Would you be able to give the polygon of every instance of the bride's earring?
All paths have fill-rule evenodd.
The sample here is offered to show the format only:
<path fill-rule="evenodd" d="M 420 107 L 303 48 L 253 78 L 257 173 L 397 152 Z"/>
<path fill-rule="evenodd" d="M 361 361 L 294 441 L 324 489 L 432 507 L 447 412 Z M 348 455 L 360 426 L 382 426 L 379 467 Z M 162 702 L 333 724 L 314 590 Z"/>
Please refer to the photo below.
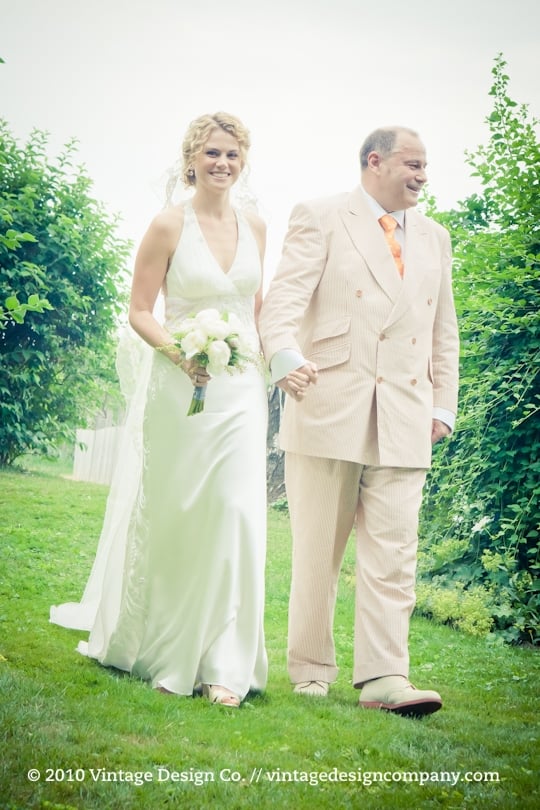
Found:
<path fill-rule="evenodd" d="M 190 179 L 194 179 L 195 177 L 195 172 L 193 168 L 189 168 L 187 174 Z"/>

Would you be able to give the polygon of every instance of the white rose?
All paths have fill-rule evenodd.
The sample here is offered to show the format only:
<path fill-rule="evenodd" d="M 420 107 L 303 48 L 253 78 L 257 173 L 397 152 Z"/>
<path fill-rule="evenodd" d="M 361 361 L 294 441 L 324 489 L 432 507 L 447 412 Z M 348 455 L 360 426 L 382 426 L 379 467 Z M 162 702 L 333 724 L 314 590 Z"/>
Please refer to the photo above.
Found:
<path fill-rule="evenodd" d="M 229 325 L 220 314 L 217 310 L 211 309 L 200 311 L 197 317 L 197 323 L 198 327 L 206 331 L 207 335 L 218 340 L 222 340 L 227 337 L 231 330 Z"/>
<path fill-rule="evenodd" d="M 207 335 L 205 331 L 197 328 L 189 332 L 181 341 L 181 347 L 186 356 L 187 360 L 191 358 L 196 354 L 202 352 L 207 341 Z"/>
<path fill-rule="evenodd" d="M 201 310 L 196 314 L 195 319 L 197 321 L 197 325 L 201 325 L 204 328 L 207 324 L 211 324 L 220 319 L 220 314 L 218 310 L 214 308 L 209 308 Z"/>
<path fill-rule="evenodd" d="M 221 318 L 220 319 L 211 324 L 207 325 L 208 332 L 210 336 L 222 342 L 230 333 L 231 329 L 228 323 Z"/>
<path fill-rule="evenodd" d="M 220 375 L 225 369 L 229 361 L 231 354 L 229 346 L 223 340 L 217 340 L 211 343 L 207 351 L 209 362 L 207 368 L 208 372 L 212 375 Z"/>

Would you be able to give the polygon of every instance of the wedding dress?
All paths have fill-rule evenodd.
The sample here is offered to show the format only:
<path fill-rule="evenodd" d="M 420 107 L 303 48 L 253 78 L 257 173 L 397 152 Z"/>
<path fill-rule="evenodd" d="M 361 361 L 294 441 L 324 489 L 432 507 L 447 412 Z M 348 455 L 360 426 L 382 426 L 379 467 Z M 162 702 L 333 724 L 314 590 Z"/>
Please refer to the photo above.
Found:
<path fill-rule="evenodd" d="M 177 694 L 190 695 L 198 683 L 221 684 L 243 698 L 250 689 L 259 690 L 266 686 L 267 664 L 263 630 L 264 578 L 266 532 L 266 453 L 267 395 L 262 368 L 255 363 L 242 370 L 213 377 L 208 384 L 203 413 L 186 416 L 194 388 L 186 374 L 135 336 L 121 349 L 118 366 L 131 399 L 95 562 L 81 602 L 52 607 L 51 621 L 62 626 L 91 630 L 88 642 L 80 642 L 78 650 L 106 665 L 125 670 Z M 211 252 L 188 201 L 181 236 L 167 274 L 165 288 L 165 326 L 172 334 L 185 316 L 207 308 L 236 313 L 254 352 L 260 352 L 253 314 L 254 295 L 261 281 L 261 265 L 255 238 L 241 211 L 237 211 L 238 243 L 233 265 L 226 274 Z"/>

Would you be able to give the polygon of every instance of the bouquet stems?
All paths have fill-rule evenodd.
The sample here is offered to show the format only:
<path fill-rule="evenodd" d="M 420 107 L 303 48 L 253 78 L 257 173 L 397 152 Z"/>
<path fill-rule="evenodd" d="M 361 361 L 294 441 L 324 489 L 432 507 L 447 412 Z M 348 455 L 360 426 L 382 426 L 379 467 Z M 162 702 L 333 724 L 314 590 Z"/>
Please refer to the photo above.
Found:
<path fill-rule="evenodd" d="M 187 415 L 191 415 L 195 414 L 200 413 L 204 410 L 204 402 L 206 394 L 206 385 L 204 386 L 195 386 L 192 399 L 189 407 Z"/>

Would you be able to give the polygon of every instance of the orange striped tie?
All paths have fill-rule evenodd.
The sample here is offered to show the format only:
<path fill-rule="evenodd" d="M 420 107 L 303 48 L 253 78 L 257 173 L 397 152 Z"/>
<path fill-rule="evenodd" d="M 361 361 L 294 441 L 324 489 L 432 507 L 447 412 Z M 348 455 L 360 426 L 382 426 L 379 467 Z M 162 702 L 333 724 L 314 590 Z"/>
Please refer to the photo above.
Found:
<path fill-rule="evenodd" d="M 394 233 L 398 223 L 394 217 L 388 213 L 379 218 L 379 223 L 383 229 L 386 240 L 389 246 L 395 263 L 401 278 L 403 278 L 404 270 L 404 265 L 401 256 L 401 247 L 395 238 Z"/>

